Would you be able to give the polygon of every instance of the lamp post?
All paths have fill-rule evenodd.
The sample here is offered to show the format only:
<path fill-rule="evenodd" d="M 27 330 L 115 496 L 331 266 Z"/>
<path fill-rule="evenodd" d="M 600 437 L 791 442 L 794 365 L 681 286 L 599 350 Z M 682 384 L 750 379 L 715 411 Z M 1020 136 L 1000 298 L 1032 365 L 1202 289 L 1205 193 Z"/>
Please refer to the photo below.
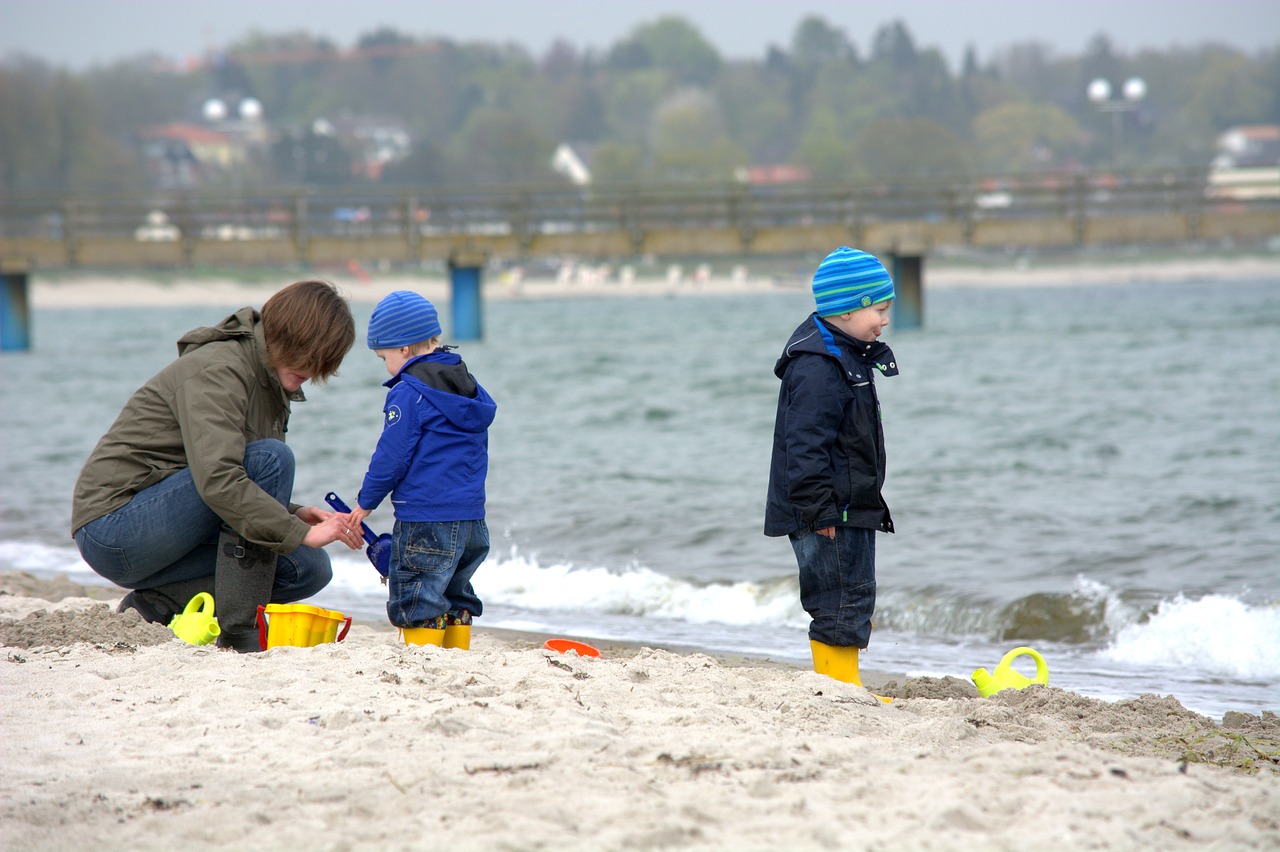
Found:
<path fill-rule="evenodd" d="M 1123 142 L 1123 128 L 1124 114 L 1135 110 L 1146 95 L 1148 87 L 1144 79 L 1135 76 L 1126 80 L 1121 89 L 1121 96 L 1113 99 L 1111 82 L 1103 78 L 1097 78 L 1090 82 L 1087 88 L 1087 97 L 1103 112 L 1111 113 L 1112 118 L 1113 156 L 1113 166 L 1119 168 Z"/>
<path fill-rule="evenodd" d="M 251 146 L 261 144 L 264 137 L 264 112 L 262 103 L 257 98 L 247 97 L 240 100 L 233 116 L 226 102 L 219 97 L 211 97 L 202 104 L 202 114 L 207 124 L 226 134 L 231 143 L 226 153 L 226 160 L 222 165 L 232 170 L 234 185 L 237 190 L 241 188 L 245 163 Z"/>

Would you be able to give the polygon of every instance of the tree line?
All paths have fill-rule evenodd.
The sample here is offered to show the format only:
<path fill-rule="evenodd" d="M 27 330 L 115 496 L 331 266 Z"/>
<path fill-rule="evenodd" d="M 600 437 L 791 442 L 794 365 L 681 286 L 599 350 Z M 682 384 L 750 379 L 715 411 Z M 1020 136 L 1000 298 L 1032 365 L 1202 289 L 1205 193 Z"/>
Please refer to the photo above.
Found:
<path fill-rule="evenodd" d="M 260 187 L 369 184 L 426 187 L 549 183 L 565 179 L 551 169 L 552 151 L 565 142 L 587 157 L 595 183 L 729 181 L 753 166 L 791 165 L 819 181 L 873 182 L 961 176 L 992 177 L 1105 169 L 1182 169 L 1207 167 L 1219 134 L 1235 125 L 1280 124 L 1280 46 L 1251 54 L 1220 44 L 1122 54 L 1103 33 L 1093 38 L 1081 56 L 1063 56 L 1041 43 L 1013 44 L 981 62 L 972 48 L 953 72 L 938 49 L 919 45 L 903 22 L 893 21 L 871 31 L 864 44 L 820 17 L 802 19 L 786 45 L 773 46 L 759 59 L 726 61 L 695 27 L 677 16 L 642 24 L 604 51 L 582 50 L 560 41 L 538 57 L 518 45 L 415 38 L 388 27 L 364 34 L 350 50 L 304 33 L 252 34 L 195 68 L 177 69 L 148 55 L 75 73 L 26 57 L 0 64 L 0 191 L 139 191 L 152 181 L 141 154 L 140 133 L 146 127 L 175 122 L 201 123 L 208 99 L 255 99 L 262 107 L 267 136 L 252 158 L 210 181 Z M 410 141 L 406 150 L 372 177 L 353 167 L 360 152 L 331 127 L 345 117 L 403 125 Z M 1132 76 L 1146 80 L 1146 96 L 1111 113 L 1085 95 L 1091 80 L 1108 79 L 1117 91 Z"/>

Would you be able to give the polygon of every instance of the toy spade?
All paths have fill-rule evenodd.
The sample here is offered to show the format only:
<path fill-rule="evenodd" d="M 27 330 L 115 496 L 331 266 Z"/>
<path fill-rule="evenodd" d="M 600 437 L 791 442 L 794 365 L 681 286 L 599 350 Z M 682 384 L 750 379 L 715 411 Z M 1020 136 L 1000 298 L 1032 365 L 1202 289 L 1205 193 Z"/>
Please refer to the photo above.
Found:
<path fill-rule="evenodd" d="M 386 583 L 390 563 L 392 544 L 392 534 L 384 533 L 376 536 L 369 527 L 362 522 L 361 527 L 362 536 L 367 545 L 366 554 L 376 570 L 380 574 L 382 583 Z M 352 510 L 333 492 L 329 492 L 325 498 L 327 503 L 338 512 L 349 514 Z"/>

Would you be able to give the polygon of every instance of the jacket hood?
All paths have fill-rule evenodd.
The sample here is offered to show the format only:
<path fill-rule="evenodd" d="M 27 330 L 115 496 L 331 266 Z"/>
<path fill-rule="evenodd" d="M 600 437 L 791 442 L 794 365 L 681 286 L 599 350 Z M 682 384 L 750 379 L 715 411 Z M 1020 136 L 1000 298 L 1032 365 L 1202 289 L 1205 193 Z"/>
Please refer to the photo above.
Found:
<path fill-rule="evenodd" d="M 214 326 L 196 328 L 183 335 L 177 342 L 180 356 L 211 342 L 253 336 L 260 319 L 258 310 L 247 306 L 232 314 Z"/>
<path fill-rule="evenodd" d="M 228 316 L 215 326 L 195 328 L 178 339 L 177 344 L 179 356 L 186 355 L 210 343 L 234 340 L 251 342 L 257 357 L 257 376 L 260 383 L 271 388 L 291 401 L 298 402 L 305 401 L 305 395 L 301 390 L 291 393 L 286 393 L 274 371 L 269 367 L 264 334 L 259 311 L 251 307 L 245 307 Z"/>
<path fill-rule="evenodd" d="M 898 375 L 898 370 L 893 352 L 887 344 L 881 341 L 868 342 L 855 339 L 820 319 L 815 312 L 797 327 L 785 345 L 784 350 L 775 365 L 774 372 L 778 378 L 782 378 L 790 362 L 800 355 L 811 354 L 828 358 L 837 362 L 846 371 L 858 364 L 874 367 L 886 377 Z"/>
<path fill-rule="evenodd" d="M 460 430 L 475 433 L 484 432 L 496 417 L 496 403 L 467 371 L 460 356 L 448 350 L 437 350 L 429 354 L 416 357 L 407 362 L 397 375 L 383 383 L 389 388 L 403 381 L 418 390 L 451 423 Z"/>

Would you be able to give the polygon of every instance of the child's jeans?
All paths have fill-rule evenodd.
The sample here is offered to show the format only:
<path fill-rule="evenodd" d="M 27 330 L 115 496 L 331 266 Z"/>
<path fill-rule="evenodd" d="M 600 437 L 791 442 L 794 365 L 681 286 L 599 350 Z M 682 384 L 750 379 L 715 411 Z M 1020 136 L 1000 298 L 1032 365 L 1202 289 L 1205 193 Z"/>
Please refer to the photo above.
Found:
<path fill-rule="evenodd" d="M 789 535 L 798 563 L 802 605 L 812 618 L 808 638 L 830 646 L 865 649 L 869 642 L 876 597 L 874 530 L 837 525 L 834 540 L 808 530 Z"/>
<path fill-rule="evenodd" d="M 419 627 L 442 615 L 456 615 L 465 610 L 475 617 L 482 614 L 482 603 L 472 588 L 471 578 L 487 556 L 490 544 L 489 531 L 484 520 L 443 522 L 396 522 L 393 531 L 393 545 L 388 578 L 389 582 L 388 617 L 396 627 Z"/>

